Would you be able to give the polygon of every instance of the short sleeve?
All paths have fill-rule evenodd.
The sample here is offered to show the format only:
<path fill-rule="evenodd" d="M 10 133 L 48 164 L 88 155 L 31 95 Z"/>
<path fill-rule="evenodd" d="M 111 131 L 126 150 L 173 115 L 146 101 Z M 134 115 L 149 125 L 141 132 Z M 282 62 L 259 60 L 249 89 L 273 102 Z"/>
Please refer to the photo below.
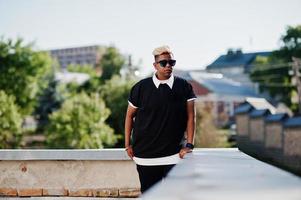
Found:
<path fill-rule="evenodd" d="M 140 88 L 139 84 L 135 84 L 132 88 L 129 95 L 128 101 L 131 106 L 135 108 L 138 108 L 139 106 L 139 95 L 140 91 L 139 87 Z"/>
<path fill-rule="evenodd" d="M 186 87 L 187 87 L 186 90 L 186 99 L 187 101 L 191 101 L 196 99 L 196 96 L 193 90 L 193 87 L 192 86 L 188 81 Z"/>

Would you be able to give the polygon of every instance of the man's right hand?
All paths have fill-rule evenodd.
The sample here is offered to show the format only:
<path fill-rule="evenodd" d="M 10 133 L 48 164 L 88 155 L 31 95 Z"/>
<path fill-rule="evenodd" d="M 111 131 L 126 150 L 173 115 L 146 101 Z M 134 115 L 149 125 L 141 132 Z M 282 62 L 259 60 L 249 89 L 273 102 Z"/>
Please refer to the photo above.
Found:
<path fill-rule="evenodd" d="M 133 155 L 134 157 L 132 146 L 128 146 L 127 148 L 126 146 L 126 151 L 129 157 L 133 160 Z"/>

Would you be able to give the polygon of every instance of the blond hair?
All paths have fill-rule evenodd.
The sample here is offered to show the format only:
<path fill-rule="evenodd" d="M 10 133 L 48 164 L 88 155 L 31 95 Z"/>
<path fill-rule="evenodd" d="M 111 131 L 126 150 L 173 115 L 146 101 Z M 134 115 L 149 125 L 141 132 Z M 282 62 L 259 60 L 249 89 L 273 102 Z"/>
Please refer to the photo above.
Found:
<path fill-rule="evenodd" d="M 154 49 L 152 53 L 153 54 L 155 58 L 160 55 L 165 54 L 169 54 L 173 55 L 172 51 L 171 51 L 169 46 L 165 45 L 163 46 L 161 46 Z"/>

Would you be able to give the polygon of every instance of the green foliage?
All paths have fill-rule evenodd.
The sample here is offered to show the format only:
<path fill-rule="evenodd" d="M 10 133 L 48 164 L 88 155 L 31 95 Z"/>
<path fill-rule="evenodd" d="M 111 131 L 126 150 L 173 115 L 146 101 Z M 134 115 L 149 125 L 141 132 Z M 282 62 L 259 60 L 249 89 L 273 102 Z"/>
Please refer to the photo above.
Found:
<path fill-rule="evenodd" d="M 294 112 L 297 112 L 297 106 L 292 101 L 292 97 L 296 92 L 296 86 L 292 85 L 291 81 L 292 77 L 289 72 L 292 68 L 290 64 L 292 61 L 292 56 L 301 58 L 301 25 L 294 27 L 289 26 L 286 31 L 286 32 L 281 38 L 283 43 L 280 49 L 272 52 L 271 56 L 267 58 L 257 57 L 253 64 L 255 64 L 251 72 L 250 77 L 252 81 L 259 83 L 260 91 L 268 91 L 270 95 L 279 101 L 283 102 L 289 106 Z"/>
<path fill-rule="evenodd" d="M 47 74 L 51 68 L 51 58 L 47 53 L 43 52 L 35 52 L 32 50 L 33 44 L 24 45 L 22 39 L 17 39 L 15 42 L 10 39 L 6 40 L 0 37 L 0 90 L 4 90 L 8 95 L 12 95 L 16 97 L 15 103 L 19 106 L 22 114 L 30 114 L 33 110 L 37 102 L 37 98 L 36 98 L 39 94 L 39 92 L 47 86 L 47 81 L 44 79 Z"/>
<path fill-rule="evenodd" d="M 88 65 L 68 65 L 67 67 L 67 71 L 72 72 L 76 72 L 89 74 L 91 76 L 89 77 L 93 77 L 97 76 L 96 71 L 93 67 L 94 66 Z"/>
<path fill-rule="evenodd" d="M 102 70 L 102 74 L 101 78 L 103 81 L 111 79 L 113 75 L 120 75 L 120 70 L 125 63 L 125 59 L 119 52 L 117 48 L 113 47 L 108 47 L 105 52 L 100 61 L 100 66 Z"/>
<path fill-rule="evenodd" d="M 115 47 L 108 47 L 102 57 L 100 63 L 103 72 L 100 78 L 97 73 L 94 69 L 89 66 L 71 65 L 67 67 L 68 71 L 75 72 L 89 73 L 90 79 L 81 85 L 75 84 L 67 84 L 66 88 L 69 93 L 74 96 L 83 92 L 92 95 L 96 93 L 105 101 L 105 105 L 111 110 L 111 114 L 109 116 L 105 121 L 114 129 L 115 135 L 115 139 L 118 139 L 117 143 L 114 147 L 119 147 L 123 146 L 124 140 L 124 121 L 127 107 L 128 103 L 127 101 L 130 89 L 134 82 L 129 78 L 125 80 L 120 77 L 119 75 L 121 67 L 123 67 L 125 63 L 125 59 L 124 58 Z"/>
<path fill-rule="evenodd" d="M 299 25 L 295 27 L 289 26 L 287 27 L 286 34 L 281 37 L 282 41 L 282 47 L 278 50 L 273 52 L 273 55 L 272 55 L 276 61 L 289 62 L 293 61 L 292 60 L 292 56 L 296 57 L 301 58 L 301 25 Z"/>
<path fill-rule="evenodd" d="M 81 85 L 74 84 L 72 85 L 68 85 L 69 91 L 70 89 L 78 93 L 82 92 L 83 91 L 90 94 L 93 93 L 97 93 L 100 91 L 100 87 L 103 83 L 103 82 L 96 72 L 95 70 L 91 71 L 87 71 L 92 69 L 85 70 L 87 69 L 81 70 L 83 71 L 79 70 L 76 69 L 76 71 L 73 69 L 74 72 L 80 72 L 87 73 L 90 75 L 90 79 Z"/>
<path fill-rule="evenodd" d="M 44 90 L 42 94 L 39 98 L 38 106 L 36 108 L 34 114 L 38 122 L 37 132 L 43 132 L 43 131 L 49 120 L 49 115 L 56 110 L 59 109 L 64 100 L 63 94 L 59 89 L 59 84 L 57 80 L 55 80 L 54 73 L 53 73 L 47 77 L 48 81 L 48 87 Z"/>
<path fill-rule="evenodd" d="M 15 104 L 15 99 L 12 95 L 7 95 L 4 91 L 0 90 L 0 143 L 0 148 L 15 148 L 19 147 L 22 138 L 21 127 L 22 123 L 22 119 L 17 107 Z"/>
<path fill-rule="evenodd" d="M 286 63 L 280 63 L 282 62 L 274 63 L 271 59 L 276 60 L 272 57 L 266 58 L 257 57 L 255 60 L 253 69 L 250 75 L 251 80 L 259 83 L 259 88 L 261 92 L 268 91 L 270 95 L 276 99 L 277 101 L 281 101 L 290 106 L 291 104 L 291 96 L 289 95 L 292 90 L 294 90 L 294 86 L 291 83 L 291 75 L 289 75 L 289 70 L 292 68 Z"/>
<path fill-rule="evenodd" d="M 89 75 L 90 76 L 89 80 L 88 80 L 82 84 L 81 85 L 75 82 L 72 82 L 65 84 L 65 89 L 72 95 L 74 95 L 81 92 L 85 92 L 90 94 L 93 93 L 97 92 L 100 85 L 101 85 L 101 81 L 98 74 L 97 73 L 95 68 L 94 68 L 90 65 L 72 65 L 72 64 L 67 66 L 67 71 L 70 72 L 84 73 Z"/>
<path fill-rule="evenodd" d="M 77 91 L 77 92 L 81 92 L 84 91 L 90 94 L 91 93 L 99 93 L 100 89 L 100 87 L 102 84 L 102 82 L 100 78 L 98 77 L 92 76 L 94 77 L 92 77 L 87 81 L 80 86 L 78 86 Z"/>
<path fill-rule="evenodd" d="M 93 94 L 89 96 L 83 92 L 72 97 L 64 102 L 60 110 L 53 112 L 50 116 L 50 122 L 48 127 L 47 125 L 47 145 L 51 148 L 101 148 L 111 146 L 116 142 L 116 139 L 111 128 L 104 122 L 108 117 L 110 113 L 110 110 L 106 108 L 105 104 L 102 99 L 98 98 L 98 94 Z"/>
<path fill-rule="evenodd" d="M 214 119 L 212 115 L 213 111 L 213 109 L 212 105 L 202 104 L 204 103 L 199 103 L 195 105 L 196 109 L 196 120 L 195 143 L 195 147 L 202 148 L 224 148 L 229 147 L 232 145 L 231 144 L 227 142 L 227 135 L 224 130 L 218 130 L 215 125 L 214 123 Z"/>
<path fill-rule="evenodd" d="M 124 80 L 119 76 L 115 75 L 102 86 L 100 94 L 111 111 L 111 115 L 109 117 L 107 121 L 110 126 L 115 129 L 115 134 L 118 135 L 119 140 L 117 145 L 115 146 L 118 147 L 122 147 L 124 144 L 124 121 L 127 108 L 128 104 L 128 101 L 127 101 L 130 90 L 134 83 L 133 81 L 128 81 Z"/>

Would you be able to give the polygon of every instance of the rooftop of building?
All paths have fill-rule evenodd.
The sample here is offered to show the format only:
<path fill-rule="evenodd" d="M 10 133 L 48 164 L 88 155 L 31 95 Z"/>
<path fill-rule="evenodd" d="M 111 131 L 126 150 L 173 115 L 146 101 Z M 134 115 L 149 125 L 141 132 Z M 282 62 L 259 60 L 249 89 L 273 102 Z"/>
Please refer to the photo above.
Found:
<path fill-rule="evenodd" d="M 219 94 L 230 95 L 256 97 L 258 96 L 255 91 L 251 88 L 240 83 L 225 77 L 222 74 L 218 73 L 211 73 L 204 71 L 187 71 L 175 70 L 174 73 L 175 75 L 183 78 L 187 80 L 188 81 L 193 81 L 193 80 L 200 84 L 202 86 L 208 89 L 210 92 Z"/>
<path fill-rule="evenodd" d="M 243 53 L 241 49 L 235 50 L 229 49 L 227 53 L 227 54 L 219 56 L 214 62 L 207 66 L 207 70 L 224 68 L 237 67 L 244 67 L 246 71 L 247 69 L 248 71 L 248 66 L 255 60 L 256 56 L 268 56 L 272 53 L 268 51 L 264 52 L 259 52 Z"/>

